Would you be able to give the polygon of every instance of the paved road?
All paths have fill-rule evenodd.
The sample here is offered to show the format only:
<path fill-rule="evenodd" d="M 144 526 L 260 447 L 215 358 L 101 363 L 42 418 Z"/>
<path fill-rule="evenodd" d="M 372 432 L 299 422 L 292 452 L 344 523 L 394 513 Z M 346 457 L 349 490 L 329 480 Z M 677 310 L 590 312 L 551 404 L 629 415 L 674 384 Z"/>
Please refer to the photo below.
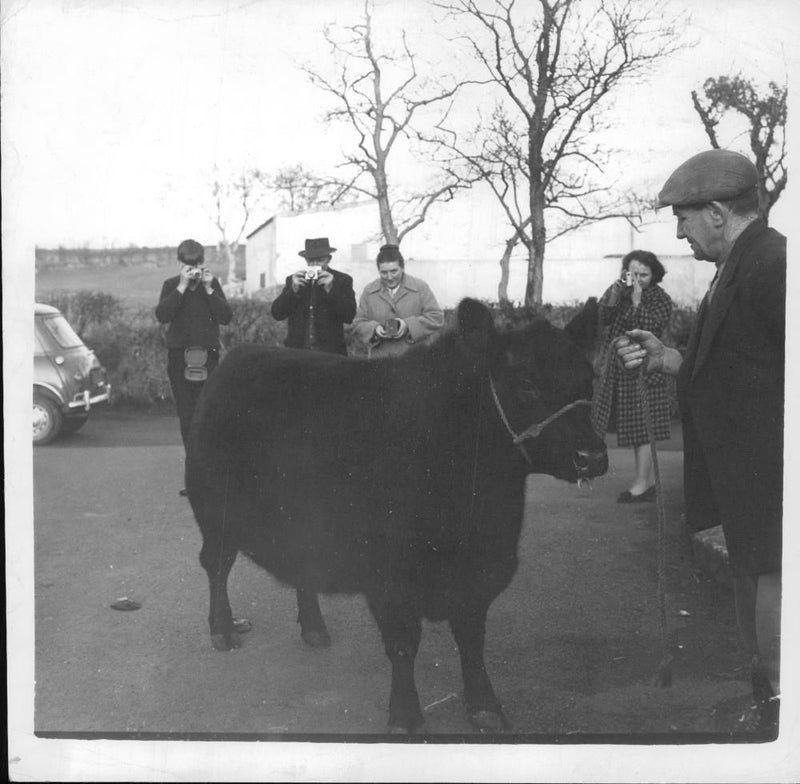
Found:
<path fill-rule="evenodd" d="M 223 654 L 212 650 L 207 632 L 207 583 L 197 559 L 201 540 L 186 500 L 177 496 L 182 474 L 182 450 L 175 417 L 109 414 L 92 419 L 76 436 L 34 451 L 36 630 L 35 728 L 42 733 L 201 733 L 208 737 L 260 734 L 267 738 L 356 738 L 384 732 L 390 670 L 376 629 L 361 597 L 323 597 L 322 605 L 334 642 L 328 651 L 308 650 L 298 637 L 293 594 L 240 555 L 229 583 L 234 612 L 254 623 L 242 649 Z M 730 594 L 695 574 L 680 526 L 680 451 L 664 451 L 661 458 L 668 522 L 668 626 L 677 657 L 672 688 L 654 688 L 653 679 L 661 656 L 656 587 L 656 518 L 654 505 L 620 506 L 614 501 L 632 467 L 629 450 L 611 449 L 611 472 L 588 490 L 541 476 L 530 477 L 519 573 L 489 613 L 487 665 L 514 729 L 505 739 L 520 742 L 611 740 L 630 742 L 737 737 L 737 718 L 748 697 L 747 671 L 736 641 Z M 418 684 L 430 738 L 476 737 L 464 719 L 457 654 L 447 625 L 426 623 L 417 663 Z M 116 612 L 109 605 L 122 596 L 142 603 L 138 612 Z"/>

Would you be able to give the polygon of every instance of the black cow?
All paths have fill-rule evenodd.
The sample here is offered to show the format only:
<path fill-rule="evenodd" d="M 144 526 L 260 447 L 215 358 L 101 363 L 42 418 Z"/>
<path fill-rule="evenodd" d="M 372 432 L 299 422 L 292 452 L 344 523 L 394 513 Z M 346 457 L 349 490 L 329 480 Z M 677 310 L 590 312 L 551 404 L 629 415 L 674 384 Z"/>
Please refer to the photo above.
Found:
<path fill-rule="evenodd" d="M 200 559 L 210 581 L 210 632 L 216 649 L 239 647 L 227 593 L 227 577 L 239 550 L 297 591 L 302 638 L 314 646 L 330 642 L 316 593 L 363 593 L 378 625 L 392 668 L 389 729 L 412 732 L 423 723 L 413 672 L 423 618 L 448 621 L 459 648 L 468 716 L 482 729 L 501 729 L 506 723 L 483 663 L 485 620 L 492 601 L 507 587 L 516 569 L 526 473 L 546 473 L 568 481 L 604 473 L 608 465 L 604 444 L 591 427 L 588 404 L 592 391 L 592 368 L 568 335 L 543 320 L 522 329 L 498 333 L 488 309 L 475 300 L 464 300 L 457 309 L 457 327 L 434 343 L 397 358 L 371 361 L 310 352 L 245 345 L 232 350 L 208 381 L 195 417 L 187 464 L 187 492 L 204 539 Z M 515 441 L 515 435 L 544 422 L 539 435 L 534 428 Z"/>

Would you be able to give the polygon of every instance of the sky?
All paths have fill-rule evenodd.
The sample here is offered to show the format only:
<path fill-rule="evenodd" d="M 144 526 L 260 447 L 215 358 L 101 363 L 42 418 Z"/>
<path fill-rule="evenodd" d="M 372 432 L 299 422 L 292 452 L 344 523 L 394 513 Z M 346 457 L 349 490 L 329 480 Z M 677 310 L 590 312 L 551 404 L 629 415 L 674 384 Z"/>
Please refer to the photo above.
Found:
<path fill-rule="evenodd" d="M 204 206 L 210 172 L 254 165 L 266 170 L 297 162 L 322 172 L 337 163 L 346 136 L 320 123 L 325 97 L 298 67 L 306 61 L 323 67 L 327 56 L 322 34 L 323 24 L 347 24 L 359 18 L 360 0 L 49 0 L 3 2 L 2 20 L 3 138 L 4 187 L 21 196 L 19 228 L 38 246 L 174 245 L 184 235 L 215 243 L 217 237 Z M 670 0 L 669 9 L 685 23 L 684 40 L 695 43 L 658 68 L 646 84 L 621 90 L 609 115 L 613 125 L 607 141 L 618 149 L 608 176 L 653 186 L 681 159 L 709 145 L 688 97 L 706 76 L 740 72 L 758 83 L 783 82 L 791 67 L 800 6 L 792 0 L 769 0 L 770 15 L 763 14 L 764 4 L 746 0 Z M 424 52 L 438 34 L 432 13 L 423 0 L 377 0 L 375 31 L 396 39 L 403 28 Z M 448 70 L 449 61 L 432 59 L 432 67 Z M 254 227 L 267 216 L 255 216 Z"/>

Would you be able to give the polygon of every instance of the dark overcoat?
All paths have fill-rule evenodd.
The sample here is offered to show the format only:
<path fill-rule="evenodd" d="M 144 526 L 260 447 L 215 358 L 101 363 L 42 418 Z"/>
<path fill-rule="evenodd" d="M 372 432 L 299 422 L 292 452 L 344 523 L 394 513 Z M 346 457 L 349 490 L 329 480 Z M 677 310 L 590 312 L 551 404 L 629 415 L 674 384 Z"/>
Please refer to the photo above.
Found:
<path fill-rule="evenodd" d="M 677 380 L 684 439 L 684 483 L 687 525 L 694 531 L 722 524 L 733 575 L 756 575 L 781 569 L 786 266 L 786 238 L 757 219 L 738 237 L 731 250 L 710 303 L 704 298 Z"/>
<path fill-rule="evenodd" d="M 352 277 L 329 267 L 328 271 L 332 274 L 334 279 L 330 292 L 325 291 L 324 287 L 317 283 L 306 285 L 297 292 L 292 289 L 291 276 L 287 277 L 283 291 L 273 302 L 271 311 L 275 320 L 287 320 L 287 334 L 285 345 L 291 348 L 303 348 L 347 355 L 347 350 L 344 335 L 344 324 L 352 323 L 356 310 L 356 304 Z"/>
<path fill-rule="evenodd" d="M 643 290 L 640 305 L 634 308 L 629 292 L 624 293 L 615 306 L 608 305 L 611 286 L 599 301 L 601 325 L 605 340 L 603 357 L 600 365 L 602 373 L 593 403 L 593 422 L 598 433 L 608 432 L 612 420 L 616 430 L 618 445 L 622 447 L 640 445 L 648 442 L 647 426 L 638 384 L 638 374 L 624 370 L 611 347 L 612 341 L 630 329 L 645 329 L 659 337 L 667 327 L 672 311 L 672 299 L 659 285 L 653 284 Z M 645 376 L 645 385 L 655 440 L 664 440 L 670 438 L 670 404 L 666 377 L 658 372 Z"/>

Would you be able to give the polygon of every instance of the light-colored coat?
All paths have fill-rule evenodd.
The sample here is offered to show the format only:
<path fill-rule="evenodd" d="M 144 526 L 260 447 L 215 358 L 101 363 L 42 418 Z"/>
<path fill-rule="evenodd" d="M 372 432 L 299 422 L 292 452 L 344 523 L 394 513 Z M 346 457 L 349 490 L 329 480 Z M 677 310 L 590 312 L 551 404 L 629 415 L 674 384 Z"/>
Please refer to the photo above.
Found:
<path fill-rule="evenodd" d="M 354 333 L 361 342 L 368 347 L 368 355 L 372 357 L 400 355 L 413 345 L 427 340 L 444 325 L 444 314 L 429 286 L 423 281 L 405 273 L 393 298 L 379 278 L 367 285 L 362 292 L 353 325 Z M 382 339 L 376 336 L 375 331 L 377 326 L 392 318 L 403 319 L 408 327 L 407 333 L 400 339 Z"/>

